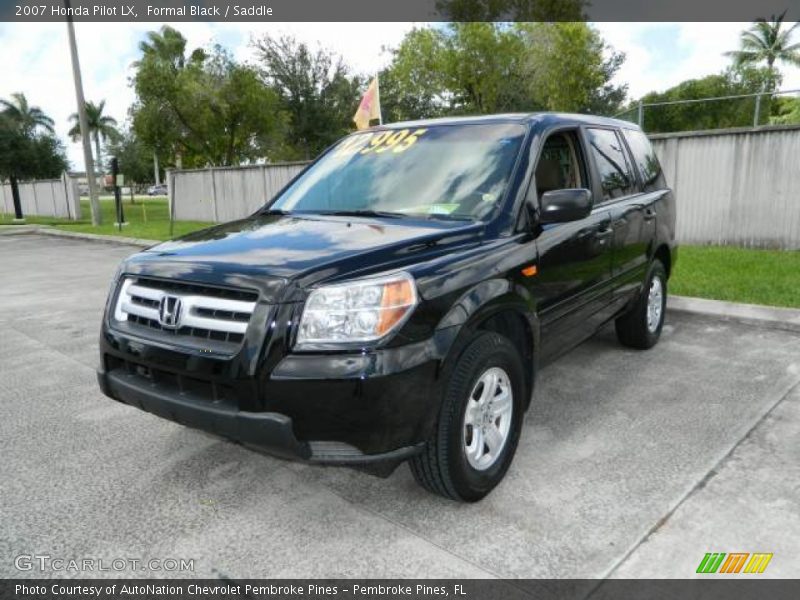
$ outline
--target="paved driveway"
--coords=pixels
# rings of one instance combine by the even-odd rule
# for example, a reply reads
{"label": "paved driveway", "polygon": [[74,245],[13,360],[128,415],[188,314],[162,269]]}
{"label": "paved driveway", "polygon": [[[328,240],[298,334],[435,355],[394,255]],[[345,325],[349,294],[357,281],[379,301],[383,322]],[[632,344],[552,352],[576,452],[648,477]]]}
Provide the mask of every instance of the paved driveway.
{"label": "paved driveway", "polygon": [[[797,512],[800,475],[800,339],[794,334],[670,313],[660,345],[648,353],[623,349],[608,329],[543,371],[515,461],[505,482],[479,505],[460,505],[423,493],[404,465],[385,481],[350,470],[306,466],[270,458],[113,402],[100,395],[94,377],[99,322],[109,280],[119,260],[135,248],[34,235],[0,235],[0,577],[41,575],[35,571],[17,572],[12,558],[25,553],[67,558],[194,558],[194,577],[586,577],[624,576],[689,577],[706,551],[775,552],[766,575],[799,577],[800,519]],[[136,570],[130,576],[164,575]]]}

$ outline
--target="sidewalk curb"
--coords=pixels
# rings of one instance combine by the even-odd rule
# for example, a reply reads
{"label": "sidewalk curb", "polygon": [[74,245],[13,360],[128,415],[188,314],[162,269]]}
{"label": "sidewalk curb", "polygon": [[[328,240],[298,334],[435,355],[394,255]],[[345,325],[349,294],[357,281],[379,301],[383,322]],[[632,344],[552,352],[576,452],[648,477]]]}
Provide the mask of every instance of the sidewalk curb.
{"label": "sidewalk curb", "polygon": [[669,311],[674,312],[699,315],[726,321],[732,321],[767,328],[800,333],[800,310],[760,305],[737,303],[722,301],[670,295],[668,299],[667,307]]}
{"label": "sidewalk curb", "polygon": [[[668,299],[668,311],[673,312],[698,315],[725,321],[732,321],[762,327],[792,332],[800,334],[800,310],[729,302],[671,295]],[[146,248],[163,242],[160,241],[126,237],[64,231],[41,225],[17,225],[5,227],[0,226],[0,235],[40,234],[61,237],[118,244]]]}
{"label": "sidewalk curb", "polygon": [[47,226],[39,225],[14,225],[16,226],[0,227],[0,235],[42,234],[57,237],[61,237],[92,241],[96,241],[135,246],[145,248],[162,243],[162,241],[118,236],[66,231],[52,228]]}

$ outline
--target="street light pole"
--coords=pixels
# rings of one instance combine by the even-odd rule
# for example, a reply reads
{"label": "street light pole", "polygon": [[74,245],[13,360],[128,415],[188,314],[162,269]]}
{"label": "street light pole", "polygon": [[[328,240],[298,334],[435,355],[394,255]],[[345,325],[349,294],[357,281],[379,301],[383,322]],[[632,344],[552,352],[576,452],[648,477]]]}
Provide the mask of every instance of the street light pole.
{"label": "street light pole", "polygon": [[92,155],[91,142],[85,105],[80,67],[73,23],[70,0],[64,0],[67,16],[66,16],[70,48],[79,119],[85,166],[90,197],[92,224],[96,226],[102,224],[102,219],[95,178],[94,163]]}

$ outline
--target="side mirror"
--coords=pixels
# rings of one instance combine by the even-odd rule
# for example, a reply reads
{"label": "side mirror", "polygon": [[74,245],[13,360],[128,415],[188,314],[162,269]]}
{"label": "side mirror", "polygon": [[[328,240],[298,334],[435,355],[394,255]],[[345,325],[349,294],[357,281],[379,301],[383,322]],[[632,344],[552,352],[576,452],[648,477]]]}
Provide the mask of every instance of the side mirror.
{"label": "side mirror", "polygon": [[590,190],[581,188],[571,188],[545,192],[540,199],[540,223],[545,224],[560,223],[581,220],[590,214],[592,207],[592,195]]}

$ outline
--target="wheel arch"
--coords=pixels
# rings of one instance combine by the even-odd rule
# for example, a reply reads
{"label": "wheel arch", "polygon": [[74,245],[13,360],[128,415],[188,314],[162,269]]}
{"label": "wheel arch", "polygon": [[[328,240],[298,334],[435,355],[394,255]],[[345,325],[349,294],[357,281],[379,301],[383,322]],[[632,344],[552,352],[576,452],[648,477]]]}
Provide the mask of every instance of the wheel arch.
{"label": "wheel arch", "polygon": [[672,253],[668,245],[663,243],[656,248],[653,257],[656,259],[660,260],[664,266],[668,280],[671,276],[673,263],[672,257]]}
{"label": "wheel arch", "polygon": [[481,331],[490,331],[506,337],[519,350],[525,372],[526,399],[525,406],[529,407],[538,369],[539,329],[538,319],[531,307],[532,303],[525,290],[513,285],[509,280],[491,280],[479,284],[463,295],[442,320],[442,324],[446,324],[457,328],[457,332],[444,355],[442,369],[448,370],[475,334]]}

